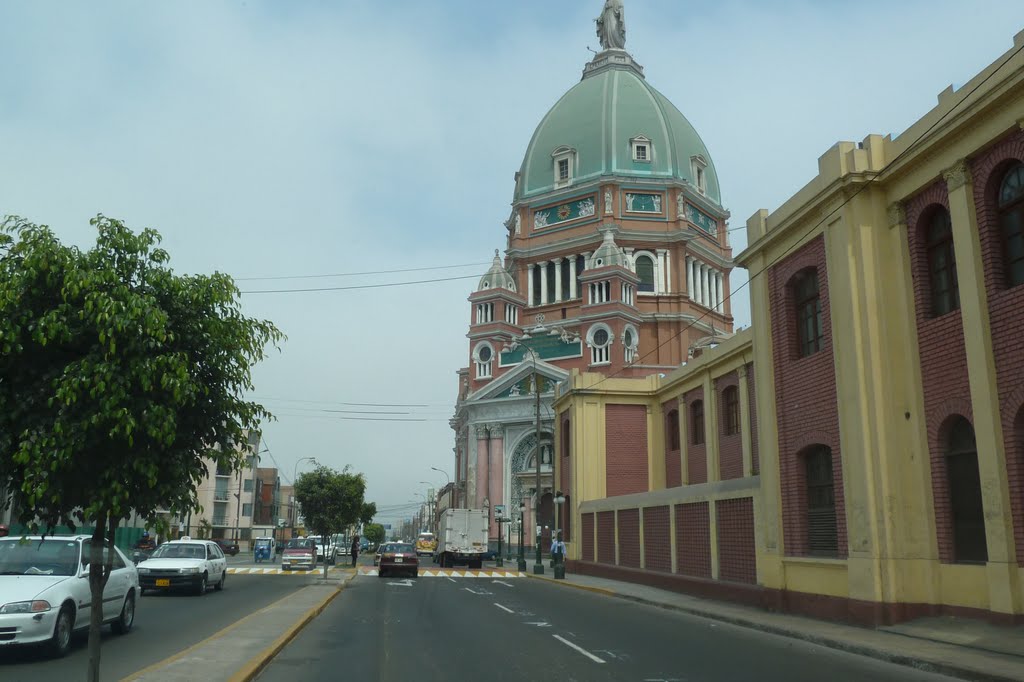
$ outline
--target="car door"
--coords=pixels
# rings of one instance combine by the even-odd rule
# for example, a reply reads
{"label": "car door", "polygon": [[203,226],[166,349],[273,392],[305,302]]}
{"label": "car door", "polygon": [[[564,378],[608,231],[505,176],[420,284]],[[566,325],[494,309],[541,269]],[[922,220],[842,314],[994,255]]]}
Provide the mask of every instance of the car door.
{"label": "car door", "polygon": [[211,575],[216,576],[216,580],[220,579],[226,569],[226,556],[220,546],[215,545],[210,547],[212,551],[210,559],[212,566]]}
{"label": "car door", "polygon": [[[114,619],[119,615],[124,596],[127,590],[128,577],[126,564],[121,558],[119,553],[115,551],[111,573],[104,588],[102,607],[102,619],[106,621]],[[88,573],[78,580],[76,600],[79,604],[79,614],[76,620],[76,627],[88,625],[91,606],[91,594]],[[82,544],[82,567],[90,565],[92,540],[84,540]],[[105,564],[110,552],[109,548],[103,547],[102,560]]]}
{"label": "car door", "polygon": [[[104,620],[113,620],[119,616],[129,585],[130,579],[128,567],[120,552],[115,549],[113,551],[113,560],[111,568],[111,572],[104,590]],[[109,548],[104,548],[104,562],[108,557]]]}

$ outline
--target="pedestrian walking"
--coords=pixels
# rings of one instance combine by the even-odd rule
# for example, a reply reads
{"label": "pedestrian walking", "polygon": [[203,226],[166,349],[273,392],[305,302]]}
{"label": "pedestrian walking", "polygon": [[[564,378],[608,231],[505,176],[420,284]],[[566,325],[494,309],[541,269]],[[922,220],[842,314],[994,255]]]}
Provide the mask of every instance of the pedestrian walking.
{"label": "pedestrian walking", "polygon": [[353,537],[351,548],[352,566],[354,568],[357,564],[357,558],[359,553],[360,547],[360,537],[357,535]]}
{"label": "pedestrian walking", "polygon": [[565,544],[562,540],[562,533],[560,530],[557,534],[557,538],[551,543],[550,553],[556,565],[564,562],[564,557],[566,549]]}

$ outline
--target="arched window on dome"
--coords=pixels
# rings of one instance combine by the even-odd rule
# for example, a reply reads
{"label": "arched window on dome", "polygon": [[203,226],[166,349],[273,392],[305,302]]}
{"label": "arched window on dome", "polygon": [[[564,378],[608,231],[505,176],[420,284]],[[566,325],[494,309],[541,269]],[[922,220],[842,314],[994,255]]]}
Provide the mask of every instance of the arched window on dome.
{"label": "arched window on dome", "polygon": [[575,173],[576,161],[576,150],[566,146],[557,147],[552,153],[553,163],[553,183],[555,187],[564,187],[572,184]]}
{"label": "arched window on dome", "polygon": [[697,189],[701,194],[705,194],[707,190],[706,185],[706,170],[708,166],[708,162],[703,156],[698,154],[691,157],[691,170],[694,183]]}
{"label": "arched window on dome", "polygon": [[653,147],[650,139],[642,134],[630,139],[631,152],[633,161],[639,163],[651,163],[653,156]]}
{"label": "arched window on dome", "polygon": [[638,287],[639,292],[655,292],[655,266],[654,259],[647,255],[640,255],[635,257],[635,270],[640,280]]}

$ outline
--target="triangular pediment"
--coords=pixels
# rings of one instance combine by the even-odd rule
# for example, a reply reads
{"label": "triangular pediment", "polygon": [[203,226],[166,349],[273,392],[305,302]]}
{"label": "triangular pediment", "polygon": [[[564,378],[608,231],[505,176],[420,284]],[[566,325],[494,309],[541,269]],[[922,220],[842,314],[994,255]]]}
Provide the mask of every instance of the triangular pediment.
{"label": "triangular pediment", "polygon": [[[552,384],[566,380],[570,372],[541,360],[535,364],[531,361],[524,361],[501,376],[467,397],[466,402],[506,398],[516,398],[530,395],[529,383],[535,371],[541,376],[544,384]],[[542,394],[550,392],[550,388],[546,385],[542,387]]]}

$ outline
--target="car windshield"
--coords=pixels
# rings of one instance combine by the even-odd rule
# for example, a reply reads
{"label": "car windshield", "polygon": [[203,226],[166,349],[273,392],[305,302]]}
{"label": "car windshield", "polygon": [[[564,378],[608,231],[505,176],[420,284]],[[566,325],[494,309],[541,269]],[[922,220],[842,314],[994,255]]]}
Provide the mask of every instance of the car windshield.
{"label": "car windshield", "polygon": [[433,533],[424,533],[419,535],[418,540],[421,541],[429,542],[433,541]]}
{"label": "car windshield", "polygon": [[158,548],[151,556],[151,558],[170,559],[204,559],[206,556],[206,549],[204,545],[200,544],[190,544],[166,543]]}
{"label": "car windshield", "polygon": [[0,541],[0,575],[30,575],[67,576],[77,575],[80,564],[78,542],[64,539],[26,540],[12,538]]}
{"label": "car windshield", "polygon": [[285,549],[309,549],[311,546],[311,540],[304,538],[296,538],[288,541]]}
{"label": "car windshield", "polygon": [[414,547],[410,544],[393,544],[388,546],[386,552],[391,553],[414,553],[415,551]]}

